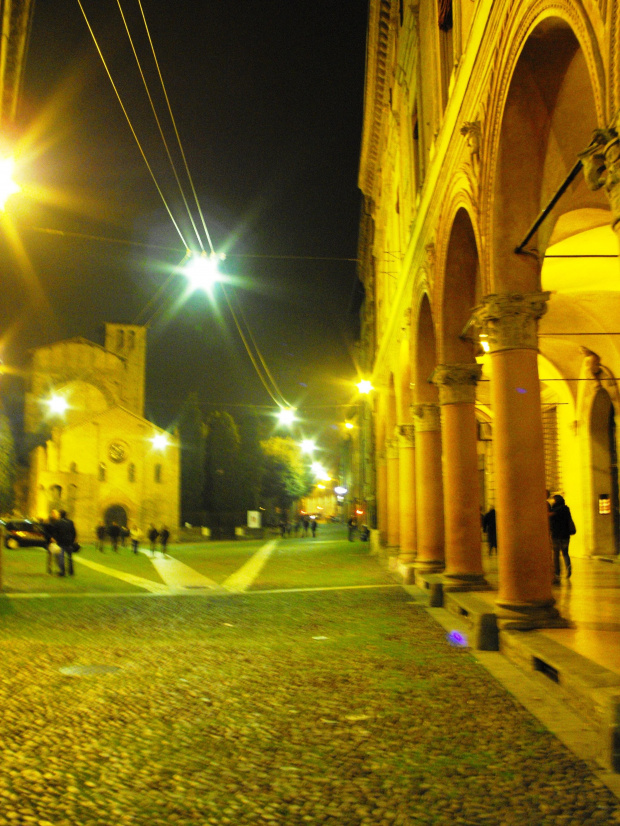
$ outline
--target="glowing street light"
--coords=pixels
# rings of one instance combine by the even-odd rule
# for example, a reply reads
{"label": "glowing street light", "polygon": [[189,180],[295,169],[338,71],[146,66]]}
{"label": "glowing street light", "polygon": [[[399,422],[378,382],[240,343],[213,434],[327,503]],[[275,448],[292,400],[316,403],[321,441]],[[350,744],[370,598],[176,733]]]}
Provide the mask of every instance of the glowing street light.
{"label": "glowing street light", "polygon": [[353,423],[349,421],[345,421],[344,425],[345,429],[350,430],[354,429],[354,425]]}
{"label": "glowing street light", "polygon": [[303,453],[308,454],[312,454],[316,448],[316,445],[314,441],[310,439],[303,439],[300,444],[300,447]]}
{"label": "glowing street light", "polygon": [[62,395],[54,393],[45,402],[48,408],[49,415],[54,416],[64,416],[68,410],[69,406],[67,399]]}
{"label": "glowing street light", "polygon": [[292,408],[287,408],[281,407],[278,414],[278,417],[280,424],[290,426],[295,420],[295,410]]}
{"label": "glowing street light", "polygon": [[6,202],[11,195],[19,191],[20,187],[14,181],[12,176],[15,168],[15,163],[13,158],[9,157],[7,158],[0,158],[0,210],[4,210]]}
{"label": "glowing street light", "polygon": [[150,439],[154,449],[162,451],[167,447],[169,443],[167,433],[157,433]]}
{"label": "glowing street light", "polygon": [[368,380],[362,380],[356,384],[357,388],[360,393],[365,395],[370,394],[373,389],[372,383]]}
{"label": "glowing street light", "polygon": [[480,345],[485,354],[490,352],[490,345],[488,339],[488,335],[481,333],[479,337]]}
{"label": "glowing street light", "polygon": [[331,481],[328,473],[321,463],[317,461],[312,463],[311,468],[312,472],[318,480],[325,481]]}
{"label": "glowing street light", "polygon": [[192,255],[187,262],[183,266],[183,273],[190,283],[190,287],[194,290],[202,290],[206,292],[211,292],[215,283],[222,279],[218,269],[218,261],[222,260],[223,256],[213,253],[209,256],[204,252],[199,255]]}

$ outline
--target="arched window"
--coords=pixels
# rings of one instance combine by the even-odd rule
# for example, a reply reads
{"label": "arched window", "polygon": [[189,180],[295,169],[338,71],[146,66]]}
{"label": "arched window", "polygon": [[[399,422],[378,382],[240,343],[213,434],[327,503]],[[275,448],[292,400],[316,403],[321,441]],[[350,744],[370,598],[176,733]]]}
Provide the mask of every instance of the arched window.
{"label": "arched window", "polygon": [[73,473],[77,473],[78,471],[77,465],[75,462],[71,462],[70,467],[70,472]]}
{"label": "arched window", "polygon": [[102,462],[100,464],[99,462],[98,478],[100,482],[106,481],[106,471],[107,473],[106,464]]}
{"label": "arched window", "polygon": [[135,464],[133,463],[129,463],[128,468],[128,481],[131,482],[135,482]]}
{"label": "arched window", "polygon": [[122,350],[124,347],[124,331],[122,330],[117,330],[116,337],[117,338],[116,347],[117,350]]}
{"label": "arched window", "polygon": [[162,474],[162,465],[159,463],[155,465],[154,472],[154,479],[156,483],[161,483],[162,479],[161,480]]}

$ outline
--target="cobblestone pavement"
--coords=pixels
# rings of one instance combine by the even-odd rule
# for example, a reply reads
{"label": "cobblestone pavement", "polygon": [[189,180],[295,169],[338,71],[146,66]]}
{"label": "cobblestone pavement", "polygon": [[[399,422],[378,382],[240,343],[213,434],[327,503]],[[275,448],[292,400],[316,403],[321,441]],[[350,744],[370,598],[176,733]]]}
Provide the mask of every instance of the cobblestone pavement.
{"label": "cobblestone pavement", "polygon": [[[400,588],[378,588],[373,590],[209,596],[0,601],[0,765],[0,823],[66,826],[248,824],[383,824],[586,825],[620,823],[620,804],[600,781],[491,678],[465,649],[448,645],[444,631]],[[103,665],[111,670],[69,677],[60,668]]]}

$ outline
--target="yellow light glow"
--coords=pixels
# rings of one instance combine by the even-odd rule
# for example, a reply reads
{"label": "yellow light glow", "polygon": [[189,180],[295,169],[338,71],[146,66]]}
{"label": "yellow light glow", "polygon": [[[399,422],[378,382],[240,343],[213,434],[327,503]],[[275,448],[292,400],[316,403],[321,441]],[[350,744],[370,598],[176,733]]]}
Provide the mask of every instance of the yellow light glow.
{"label": "yellow light glow", "polygon": [[358,391],[362,394],[369,394],[373,389],[371,382],[368,380],[362,380],[356,384]]}
{"label": "yellow light glow", "polygon": [[321,484],[317,484],[317,489],[324,490],[325,490],[325,485]]}
{"label": "yellow light glow", "polygon": [[354,426],[352,422],[346,421],[344,425],[347,430],[350,430],[354,428]]}
{"label": "yellow light glow", "polygon": [[20,187],[13,181],[13,176],[15,165],[14,158],[0,158],[0,210],[4,210],[6,202],[11,195],[19,191]]}
{"label": "yellow light glow", "polygon": [[303,439],[300,445],[302,452],[309,454],[313,453],[316,448],[316,445],[314,441],[310,439]]}
{"label": "yellow light glow", "polygon": [[64,416],[69,406],[67,399],[63,396],[59,394],[53,394],[46,402],[48,409],[50,415],[60,416]]}
{"label": "yellow light glow", "polygon": [[489,353],[490,351],[490,346],[488,340],[487,341],[488,337],[486,334],[480,334],[479,339],[481,348],[485,353]]}
{"label": "yellow light glow", "polygon": [[291,425],[295,420],[295,412],[293,408],[280,408],[278,415],[279,420],[281,424],[286,425]]}
{"label": "yellow light glow", "polygon": [[218,268],[218,256],[214,254],[209,256],[205,253],[198,255],[192,255],[183,267],[183,272],[190,284],[190,287],[194,290],[202,290],[206,292],[211,292],[215,283],[220,279],[220,274]]}
{"label": "yellow light glow", "polygon": [[159,450],[163,450],[167,447],[169,443],[167,434],[163,433],[157,433],[150,439],[154,449]]}

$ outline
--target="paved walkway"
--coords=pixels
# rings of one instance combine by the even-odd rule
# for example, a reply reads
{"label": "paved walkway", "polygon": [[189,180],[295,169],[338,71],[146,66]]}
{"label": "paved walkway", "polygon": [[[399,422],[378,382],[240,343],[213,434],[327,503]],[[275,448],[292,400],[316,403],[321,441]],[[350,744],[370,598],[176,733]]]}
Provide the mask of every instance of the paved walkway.
{"label": "paved walkway", "polygon": [[[562,579],[561,584],[553,589],[556,605],[562,616],[571,621],[571,627],[566,629],[546,629],[542,633],[614,672],[620,673],[620,564],[595,558],[573,558],[573,572],[570,580]],[[497,586],[497,559],[486,560],[487,576],[490,583]],[[479,595],[493,604],[496,596],[493,592],[484,592]]]}
{"label": "paved walkway", "polygon": [[157,582],[109,567],[93,561],[89,560],[82,556],[74,555],[73,561],[97,571],[133,585],[143,588],[150,592],[159,594],[167,592],[169,590],[167,586]]}
{"label": "paved walkway", "polygon": [[189,566],[168,555],[164,556],[159,552],[154,556],[147,549],[140,549],[142,553],[148,558],[169,590],[179,590],[194,589],[199,590],[220,589],[219,583],[199,573]]}

